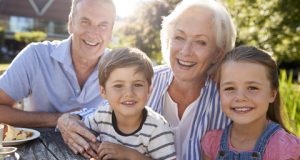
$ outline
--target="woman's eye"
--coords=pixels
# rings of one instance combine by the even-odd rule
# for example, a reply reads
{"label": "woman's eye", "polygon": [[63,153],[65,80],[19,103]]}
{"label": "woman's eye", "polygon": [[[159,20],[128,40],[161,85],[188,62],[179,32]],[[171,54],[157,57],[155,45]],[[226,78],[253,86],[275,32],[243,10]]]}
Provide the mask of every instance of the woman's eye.
{"label": "woman's eye", "polygon": [[184,40],[184,38],[180,36],[175,36],[174,39],[177,40]]}
{"label": "woman's eye", "polygon": [[82,23],[80,24],[84,25],[88,25],[90,23],[88,21],[84,20],[80,22]]}
{"label": "woman's eye", "polygon": [[197,39],[196,44],[200,45],[204,45],[202,46],[206,45],[206,42],[202,40],[198,40]]}

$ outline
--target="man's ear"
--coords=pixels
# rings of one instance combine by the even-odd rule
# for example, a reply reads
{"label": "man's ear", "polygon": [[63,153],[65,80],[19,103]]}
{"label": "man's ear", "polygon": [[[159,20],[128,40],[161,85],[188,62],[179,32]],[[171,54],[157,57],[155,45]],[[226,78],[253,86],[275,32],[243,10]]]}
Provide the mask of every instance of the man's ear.
{"label": "man's ear", "polygon": [[104,87],[100,85],[100,94],[103,98],[107,99],[106,96],[106,94],[105,87]]}
{"label": "man's ear", "polygon": [[72,22],[73,24],[72,18],[73,17],[69,16],[68,21],[68,33],[71,34],[73,33]]}

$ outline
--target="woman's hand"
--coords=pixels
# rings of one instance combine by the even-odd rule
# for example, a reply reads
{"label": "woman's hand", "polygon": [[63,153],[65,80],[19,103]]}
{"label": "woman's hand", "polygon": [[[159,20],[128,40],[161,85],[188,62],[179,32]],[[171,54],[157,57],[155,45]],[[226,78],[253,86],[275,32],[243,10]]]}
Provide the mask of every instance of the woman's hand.
{"label": "woman's hand", "polygon": [[85,127],[84,126],[83,122],[81,122],[78,116],[69,114],[70,113],[65,113],[59,118],[57,122],[57,126],[59,129],[61,133],[65,143],[70,147],[72,151],[76,154],[80,153],[81,154],[85,157],[87,158],[96,157],[97,155],[94,150],[93,148],[94,148],[91,144],[96,142],[96,137]]}
{"label": "woman's hand", "polygon": [[127,147],[121,145],[108,142],[102,142],[99,146],[97,151],[98,157],[101,160],[117,159],[118,160],[124,159],[129,160],[137,160],[135,159],[144,160],[150,160],[150,158],[142,154],[137,151]]}

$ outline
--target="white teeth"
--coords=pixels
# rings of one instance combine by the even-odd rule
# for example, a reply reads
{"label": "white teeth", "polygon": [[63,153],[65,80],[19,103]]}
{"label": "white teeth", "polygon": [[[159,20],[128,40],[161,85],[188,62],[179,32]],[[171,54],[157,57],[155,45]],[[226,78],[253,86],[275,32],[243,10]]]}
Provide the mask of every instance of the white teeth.
{"label": "white teeth", "polygon": [[186,61],[178,60],[178,62],[180,65],[184,65],[185,66],[190,67],[196,64],[195,62]]}
{"label": "white teeth", "polygon": [[243,112],[249,111],[252,109],[249,107],[237,107],[232,109],[236,110],[234,111]]}
{"label": "white teeth", "polygon": [[95,46],[99,44],[98,42],[92,42],[84,40],[85,43],[92,46]]}
{"label": "white teeth", "polygon": [[132,105],[136,103],[133,101],[126,101],[122,103],[126,105]]}

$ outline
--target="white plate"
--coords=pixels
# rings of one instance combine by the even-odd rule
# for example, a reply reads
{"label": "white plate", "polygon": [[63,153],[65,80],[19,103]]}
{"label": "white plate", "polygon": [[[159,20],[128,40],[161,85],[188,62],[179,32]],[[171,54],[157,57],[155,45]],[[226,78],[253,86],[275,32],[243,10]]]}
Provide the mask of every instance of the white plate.
{"label": "white plate", "polygon": [[7,141],[3,141],[3,146],[13,146],[22,144],[35,139],[39,137],[40,136],[40,132],[36,130],[27,128],[16,128],[18,129],[26,131],[29,131],[33,133],[33,135],[32,136],[22,140],[17,140]]}

